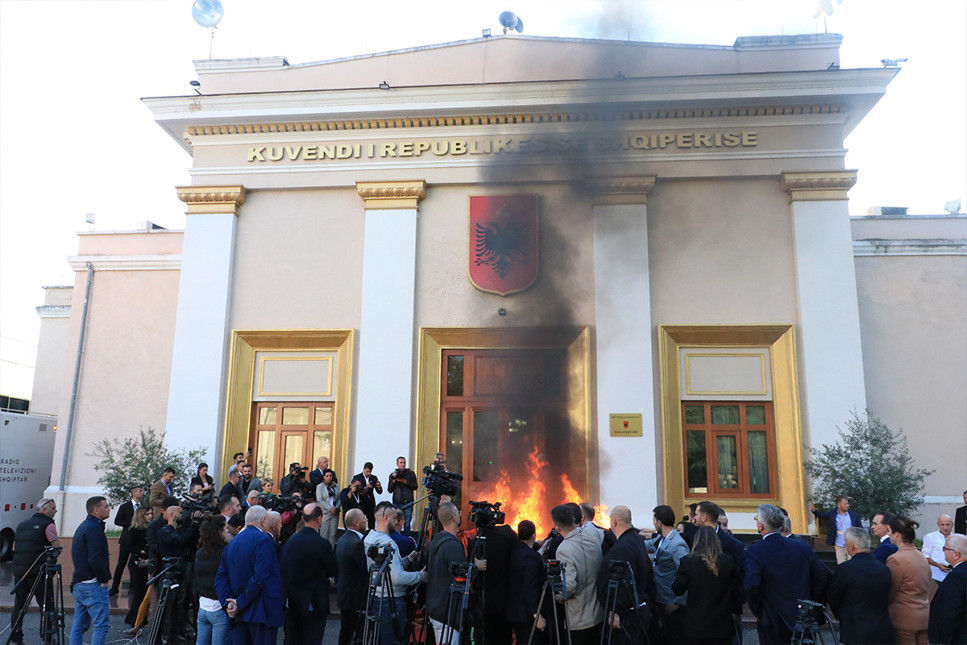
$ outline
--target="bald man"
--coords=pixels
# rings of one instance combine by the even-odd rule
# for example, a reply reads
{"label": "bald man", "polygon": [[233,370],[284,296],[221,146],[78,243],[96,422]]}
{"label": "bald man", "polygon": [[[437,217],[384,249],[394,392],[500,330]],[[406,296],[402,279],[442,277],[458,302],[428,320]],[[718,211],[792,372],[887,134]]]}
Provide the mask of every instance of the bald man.
{"label": "bald man", "polygon": [[[608,594],[608,586],[614,562],[624,561],[630,564],[639,604],[646,603],[649,607],[655,605],[656,589],[652,567],[644,540],[632,527],[632,513],[627,506],[615,506],[610,513],[611,529],[617,539],[613,546],[604,557],[597,579],[597,589],[600,600],[604,603]],[[617,591],[618,595],[615,616],[606,615],[603,627],[607,632],[609,621],[614,628],[612,643],[636,643],[643,642],[645,633],[645,625],[631,608],[636,606],[631,590],[630,579],[621,583]]]}
{"label": "bald man", "polygon": [[932,577],[938,584],[944,581],[948,573],[952,568],[945,559],[944,548],[953,528],[953,518],[947,514],[940,514],[937,521],[938,530],[924,536],[921,550],[931,568]]}
{"label": "bald man", "polygon": [[302,510],[304,527],[287,541],[281,553],[281,575],[283,590],[283,603],[286,608],[285,627],[285,639],[287,643],[307,645],[321,645],[325,636],[326,620],[329,613],[329,579],[338,576],[338,566],[330,545],[319,533],[323,520],[323,510],[320,504],[312,502]]}
{"label": "bald man", "polygon": [[450,589],[452,580],[451,565],[467,562],[467,555],[461,542],[457,537],[461,519],[460,510],[452,503],[439,504],[438,517],[443,530],[434,535],[429,548],[429,559],[427,571],[427,586],[426,607],[435,635],[435,642],[455,645],[460,642],[458,611],[447,615],[448,606],[452,610],[458,607],[457,601],[450,603]]}
{"label": "bald man", "polygon": [[365,609],[367,590],[368,570],[363,540],[363,535],[367,525],[367,518],[361,509],[353,508],[346,512],[344,520],[345,531],[338,541],[336,548],[336,558],[339,570],[339,576],[337,582],[337,604],[340,610],[340,632],[338,641],[339,645],[349,645],[362,637],[362,615]]}
{"label": "bald man", "polygon": [[931,604],[928,629],[929,643],[967,643],[967,563],[967,536],[954,534],[947,538],[944,551],[946,562],[951,569],[945,579],[940,585]]}

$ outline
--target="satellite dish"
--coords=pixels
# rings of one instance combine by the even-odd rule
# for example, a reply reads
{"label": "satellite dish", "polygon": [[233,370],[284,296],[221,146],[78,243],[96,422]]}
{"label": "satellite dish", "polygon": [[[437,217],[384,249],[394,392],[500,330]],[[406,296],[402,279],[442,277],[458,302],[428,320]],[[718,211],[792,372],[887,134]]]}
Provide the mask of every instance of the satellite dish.
{"label": "satellite dish", "polygon": [[498,20],[505,34],[509,31],[514,30],[520,33],[523,31],[523,24],[520,18],[514,13],[506,10],[499,15]]}
{"label": "satellite dish", "polygon": [[214,28],[224,16],[224,10],[220,0],[195,0],[192,6],[192,16],[196,23],[205,28]]}

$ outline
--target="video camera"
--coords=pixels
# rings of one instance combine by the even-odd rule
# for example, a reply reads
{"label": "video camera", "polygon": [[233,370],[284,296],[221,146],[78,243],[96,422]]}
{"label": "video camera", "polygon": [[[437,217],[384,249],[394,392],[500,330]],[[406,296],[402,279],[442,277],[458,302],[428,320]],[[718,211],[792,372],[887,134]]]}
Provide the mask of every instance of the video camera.
{"label": "video camera", "polygon": [[798,599],[797,603],[799,615],[798,616],[798,624],[805,626],[815,626],[824,624],[826,620],[824,612],[824,605],[807,599]]}
{"label": "video camera", "polygon": [[386,560],[391,557],[393,551],[392,547],[386,545],[372,544],[367,550],[367,556],[374,561],[377,567],[381,567]]}
{"label": "video camera", "polygon": [[463,480],[462,474],[446,470],[437,470],[427,465],[423,470],[424,475],[423,486],[427,488],[431,493],[438,496],[447,495],[452,497],[458,494],[460,490],[460,485],[458,482]]}
{"label": "video camera", "polygon": [[[183,495],[180,505],[183,511],[182,518],[188,518],[194,521],[199,521],[211,516],[217,509],[217,503],[214,499],[212,491],[196,497],[187,494]],[[201,518],[194,518],[195,512],[203,514]]]}
{"label": "video camera", "polygon": [[471,508],[469,516],[472,523],[477,527],[478,531],[483,528],[503,524],[505,519],[505,513],[499,510],[502,503],[491,504],[486,501],[470,501],[469,503]]}
{"label": "video camera", "polygon": [[300,510],[304,506],[305,500],[301,497],[295,497],[291,495],[276,495],[263,493],[258,496],[258,504],[269,510],[280,512],[280,513],[289,511]]}

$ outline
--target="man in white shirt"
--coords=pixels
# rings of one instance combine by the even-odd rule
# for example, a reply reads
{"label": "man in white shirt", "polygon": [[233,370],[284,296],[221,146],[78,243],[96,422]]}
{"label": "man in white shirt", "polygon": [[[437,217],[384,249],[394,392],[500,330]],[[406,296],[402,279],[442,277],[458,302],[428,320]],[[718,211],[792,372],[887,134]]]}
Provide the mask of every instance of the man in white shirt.
{"label": "man in white shirt", "polygon": [[927,534],[923,539],[922,552],[930,565],[933,579],[939,583],[943,581],[952,567],[947,563],[943,549],[953,529],[953,520],[951,516],[946,514],[940,514],[937,521],[938,531]]}
{"label": "man in white shirt", "polygon": [[[389,535],[397,529],[397,508],[388,502],[380,502],[375,509],[375,529],[369,532],[364,539],[368,566],[372,567],[375,563],[368,553],[374,545],[389,550],[388,556],[389,562],[390,580],[395,601],[395,607],[390,603],[388,598],[383,599],[383,588],[377,588],[375,606],[370,609],[380,613],[380,645],[393,645],[402,638],[402,632],[406,619],[405,595],[411,587],[425,581],[426,571],[410,572],[405,570],[396,544]],[[417,556],[418,552],[414,551],[406,560],[411,561]],[[400,629],[400,638],[395,634]]]}

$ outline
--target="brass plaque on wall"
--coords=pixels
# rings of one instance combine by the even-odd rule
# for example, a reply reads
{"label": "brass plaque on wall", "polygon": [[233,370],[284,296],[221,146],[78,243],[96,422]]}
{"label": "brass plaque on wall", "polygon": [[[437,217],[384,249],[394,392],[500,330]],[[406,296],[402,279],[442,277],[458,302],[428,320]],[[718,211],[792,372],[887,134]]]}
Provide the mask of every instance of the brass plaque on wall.
{"label": "brass plaque on wall", "polygon": [[642,423],[642,414],[610,414],[610,436],[615,437],[639,437],[643,436]]}

